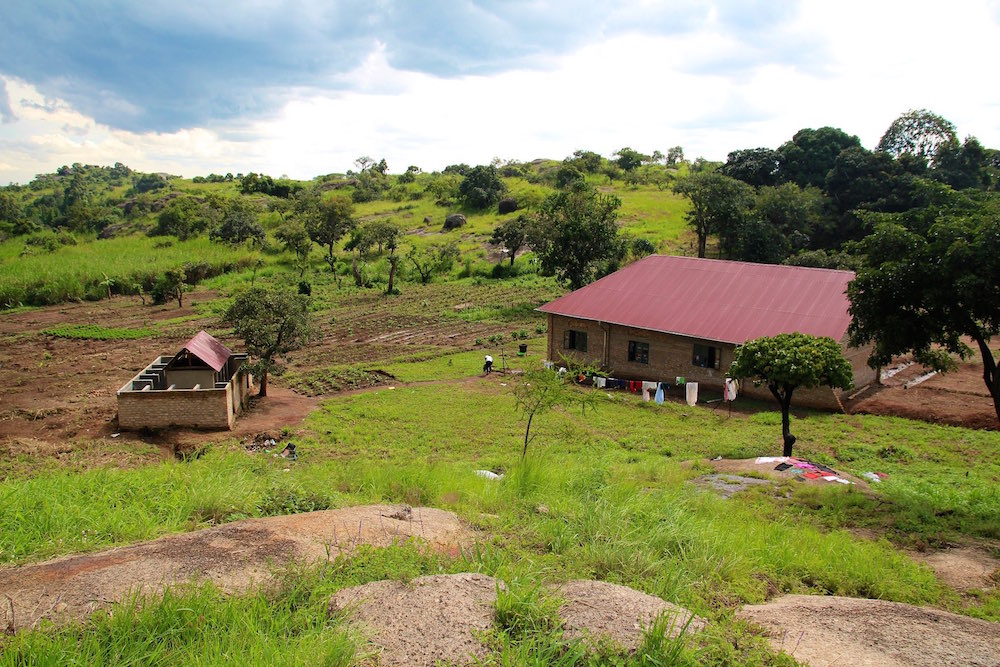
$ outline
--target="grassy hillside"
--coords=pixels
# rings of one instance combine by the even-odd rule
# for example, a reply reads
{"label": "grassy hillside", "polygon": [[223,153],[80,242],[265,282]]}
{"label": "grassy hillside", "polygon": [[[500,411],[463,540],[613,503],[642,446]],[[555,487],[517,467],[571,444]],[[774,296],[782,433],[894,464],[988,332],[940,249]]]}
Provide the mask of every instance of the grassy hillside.
{"label": "grassy hillside", "polygon": [[[29,562],[59,554],[96,549],[246,517],[376,502],[399,502],[452,509],[480,532],[479,547],[455,560],[427,555],[408,547],[370,552],[289,578],[279,590],[225,600],[210,586],[183,592],[142,609],[127,608],[87,629],[23,633],[9,640],[0,665],[13,656],[69,654],[80,662],[149,650],[148,655],[215,662],[227,638],[238,655],[293,655],[287,661],[331,659],[331,664],[349,664],[352,645],[337,626],[321,620],[326,596],[344,586],[385,577],[409,577],[440,571],[481,571],[515,583],[515,591],[529,591],[539,583],[586,577],[622,583],[685,605],[716,622],[700,646],[685,648],[685,660],[702,663],[777,664],[781,662],[731,616],[738,604],[759,602],[778,591],[848,595],[933,605],[1000,621],[1000,592],[962,597],[892,545],[1000,536],[1000,467],[996,462],[1000,434],[934,426],[897,419],[806,413],[798,422],[800,454],[858,473],[875,468],[890,475],[874,496],[837,485],[806,488],[793,482],[724,499],[691,483],[708,469],[698,459],[773,454],[779,429],[773,411],[726,415],[677,403],[655,406],[626,395],[603,399],[593,412],[558,411],[541,418],[528,460],[520,463],[517,444],[522,431],[508,386],[489,379],[460,385],[440,384],[376,391],[328,400],[308,421],[296,463],[245,452],[239,444],[221,441],[202,458],[132,469],[98,468],[79,474],[53,472],[9,480],[0,487],[0,556],[8,563]],[[169,616],[180,608],[194,610],[219,636],[176,635]],[[499,483],[475,476],[476,468],[506,473]],[[238,639],[237,631],[255,626],[254,639]],[[515,656],[519,646],[510,643],[499,654]]]}

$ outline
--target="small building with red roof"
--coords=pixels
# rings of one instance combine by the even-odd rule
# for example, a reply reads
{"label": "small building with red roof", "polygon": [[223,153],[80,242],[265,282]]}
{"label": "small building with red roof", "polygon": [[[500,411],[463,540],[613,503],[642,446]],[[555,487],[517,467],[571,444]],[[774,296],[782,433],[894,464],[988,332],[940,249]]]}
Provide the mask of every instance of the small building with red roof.
{"label": "small building with red roof", "polygon": [[[548,316],[548,357],[555,360],[565,357],[592,364],[621,379],[675,383],[677,378],[698,382],[701,387],[721,390],[736,346],[756,338],[794,332],[830,337],[840,342],[854,369],[856,388],[875,380],[875,372],[866,363],[869,349],[849,348],[847,330],[851,320],[846,289],[855,273],[848,271],[675,256],[650,255],[616,272],[538,308]],[[798,393],[796,403],[838,408],[843,393],[825,387]],[[771,398],[766,388],[743,387],[744,392]]]}
{"label": "small building with red roof", "polygon": [[234,353],[223,344],[205,331],[200,331],[175,354],[160,356],[117,391],[119,429],[131,429],[181,427],[230,429],[245,405],[252,388],[252,377],[242,369],[248,359],[248,355]]}

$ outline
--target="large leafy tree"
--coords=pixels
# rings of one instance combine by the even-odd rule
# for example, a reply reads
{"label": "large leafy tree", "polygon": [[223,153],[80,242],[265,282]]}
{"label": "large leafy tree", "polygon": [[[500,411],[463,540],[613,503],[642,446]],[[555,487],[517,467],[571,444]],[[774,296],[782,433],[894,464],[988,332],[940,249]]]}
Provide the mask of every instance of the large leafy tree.
{"label": "large leafy tree", "polygon": [[915,155],[927,160],[933,160],[940,146],[957,140],[955,126],[948,120],[926,109],[908,110],[894,120],[881,138],[876,148],[876,152],[883,152],[895,157],[905,154]]}
{"label": "large leafy tree", "polygon": [[854,345],[874,344],[868,363],[876,367],[888,364],[893,356],[911,352],[917,360],[937,370],[946,372],[956,364],[948,352],[965,359],[974,352],[963,340],[970,339],[977,345],[983,364],[983,377],[1000,420],[1000,376],[990,343],[1000,332],[1000,200],[994,195],[952,193],[950,203],[903,214],[881,216],[875,232],[858,244],[866,256],[866,265],[848,287],[852,320],[850,332]]}
{"label": "large leafy tree", "polygon": [[307,342],[310,336],[310,325],[308,317],[308,297],[283,291],[269,290],[262,288],[252,288],[237,296],[224,315],[224,321],[231,325],[235,334],[244,340],[246,350],[255,359],[246,369],[260,377],[260,396],[266,396],[269,373],[280,374],[284,369],[276,362],[276,357],[300,348]]}
{"label": "large leafy tree", "polygon": [[779,181],[784,182],[793,182],[802,187],[814,186],[822,188],[826,181],[827,174],[832,167],[837,156],[846,148],[861,146],[859,138],[832,127],[824,127],[817,129],[803,129],[797,132],[790,141],[778,148],[780,156]]}
{"label": "large leafy tree", "polygon": [[675,191],[691,201],[691,209],[686,215],[688,223],[696,232],[698,247],[698,257],[705,258],[708,235],[716,234],[724,237],[738,230],[743,224],[754,201],[754,189],[743,182],[714,171],[712,172],[699,172],[678,181],[673,186]]}
{"label": "large leafy tree", "polygon": [[727,161],[719,170],[726,175],[737,179],[756,187],[777,185],[781,156],[778,151],[768,148],[756,148],[733,151],[728,154]]}
{"label": "large leafy tree", "polygon": [[585,185],[581,184],[571,191],[554,193],[545,199],[529,229],[529,244],[538,256],[543,270],[550,275],[555,275],[572,289],[577,289],[615,268],[625,255],[626,245],[617,225],[617,211],[622,201],[613,195],[604,195]]}
{"label": "large leafy tree", "polygon": [[317,203],[308,210],[305,221],[305,228],[310,238],[319,245],[326,247],[328,251],[327,260],[332,268],[334,261],[334,249],[337,242],[349,231],[354,228],[355,224],[353,217],[353,202],[342,195],[331,199],[323,200]]}
{"label": "large leafy tree", "polygon": [[241,199],[235,199],[227,205],[221,224],[210,232],[210,240],[227,243],[233,245],[239,245],[249,241],[253,244],[262,244],[266,236],[264,229],[257,221],[258,209],[254,203]]}
{"label": "large leafy tree", "polygon": [[496,205],[507,189],[496,168],[491,165],[473,167],[465,176],[458,188],[459,195],[470,208],[477,209],[484,209]]}
{"label": "large leafy tree", "polygon": [[800,387],[809,388],[828,386],[847,390],[853,386],[853,370],[849,362],[843,355],[840,345],[830,337],[818,337],[800,333],[787,333],[769,337],[764,337],[749,341],[736,348],[733,361],[728,372],[729,377],[751,381],[755,386],[766,385],[781,407],[782,417],[783,456],[791,456],[795,439],[790,432],[790,407],[794,391]]}

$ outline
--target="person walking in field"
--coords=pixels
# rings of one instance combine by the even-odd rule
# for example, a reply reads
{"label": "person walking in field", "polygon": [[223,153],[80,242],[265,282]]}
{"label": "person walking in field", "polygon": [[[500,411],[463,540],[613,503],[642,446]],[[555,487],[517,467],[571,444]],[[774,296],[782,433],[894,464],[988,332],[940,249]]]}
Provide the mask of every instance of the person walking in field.
{"label": "person walking in field", "polygon": [[493,363],[493,359],[491,355],[485,355],[485,362],[483,368],[483,373],[488,374],[492,371]]}

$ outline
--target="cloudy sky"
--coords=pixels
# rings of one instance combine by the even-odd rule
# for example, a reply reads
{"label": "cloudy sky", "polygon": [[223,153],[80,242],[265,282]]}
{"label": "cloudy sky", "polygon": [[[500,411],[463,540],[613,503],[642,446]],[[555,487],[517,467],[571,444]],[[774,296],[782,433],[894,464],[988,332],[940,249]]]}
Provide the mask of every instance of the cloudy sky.
{"label": "cloudy sky", "polygon": [[493,159],[562,158],[581,148],[609,155],[625,145],[647,153],[681,144],[687,156],[722,160],[731,149],[779,145],[803,127],[835,126],[857,135],[871,148],[894,118],[910,108],[930,108],[991,147],[1000,147],[1000,86],[996,85],[996,52],[1000,39],[1000,0],[896,1],[695,0],[563,2],[556,0],[365,0],[227,1],[33,0],[5,6],[0,27],[0,183],[23,182],[66,163],[125,164],[137,169],[186,175],[257,171],[300,178],[348,170],[359,155],[386,158],[393,173],[413,164],[430,171],[455,162],[485,163]]}

